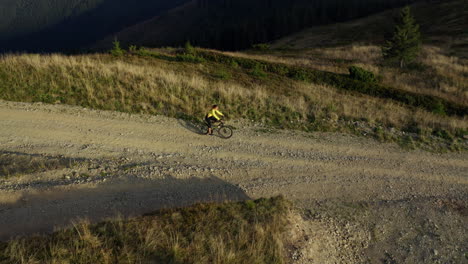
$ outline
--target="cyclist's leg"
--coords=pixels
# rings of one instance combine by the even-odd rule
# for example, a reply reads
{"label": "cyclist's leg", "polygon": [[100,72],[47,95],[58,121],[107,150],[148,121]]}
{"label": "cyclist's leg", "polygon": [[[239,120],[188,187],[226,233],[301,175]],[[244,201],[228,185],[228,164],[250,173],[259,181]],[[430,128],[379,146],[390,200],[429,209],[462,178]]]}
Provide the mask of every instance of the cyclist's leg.
{"label": "cyclist's leg", "polygon": [[212,126],[213,126],[214,121],[213,119],[215,118],[211,117],[207,117],[206,116],[205,121],[208,127],[208,130],[206,134],[212,134],[213,132]]}

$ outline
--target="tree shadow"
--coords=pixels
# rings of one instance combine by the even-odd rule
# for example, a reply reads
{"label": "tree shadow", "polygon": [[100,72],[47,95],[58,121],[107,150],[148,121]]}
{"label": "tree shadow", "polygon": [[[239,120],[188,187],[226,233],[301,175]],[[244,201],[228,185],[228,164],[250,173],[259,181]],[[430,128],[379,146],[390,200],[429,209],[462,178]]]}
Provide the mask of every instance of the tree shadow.
{"label": "tree shadow", "polygon": [[74,221],[85,219],[95,222],[120,216],[127,217],[138,216],[161,209],[187,206],[202,202],[214,202],[247,200],[249,198],[242,189],[216,177],[179,179],[172,177],[154,180],[132,179],[120,180],[92,187],[77,186],[66,188],[24,194],[17,202],[6,204],[0,204],[0,240],[7,240],[17,236],[25,236],[36,234],[51,233],[56,229],[70,227]]}

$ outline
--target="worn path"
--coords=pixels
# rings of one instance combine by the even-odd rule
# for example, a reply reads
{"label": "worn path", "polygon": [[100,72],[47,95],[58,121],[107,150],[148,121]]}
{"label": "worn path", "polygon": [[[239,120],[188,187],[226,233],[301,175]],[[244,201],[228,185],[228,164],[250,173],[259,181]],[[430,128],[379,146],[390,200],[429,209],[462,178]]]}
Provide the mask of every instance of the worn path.
{"label": "worn path", "polygon": [[310,134],[299,132],[269,130],[255,125],[246,125],[245,121],[232,124],[238,129],[230,140],[200,135],[198,130],[188,123],[176,119],[89,110],[76,107],[0,102],[0,151],[5,155],[40,157],[46,161],[51,158],[71,158],[75,163],[52,170],[43,169],[9,178],[0,178],[0,240],[11,236],[52,230],[54,227],[63,226],[78,218],[101,219],[119,214],[136,215],[163,207],[191,204],[198,201],[255,198],[282,194],[305,209],[320,201],[336,200],[350,202],[403,201],[401,200],[442,198],[467,199],[468,165],[466,153],[435,154],[421,151],[406,151],[393,144],[382,144],[372,140],[346,135],[327,133]]}

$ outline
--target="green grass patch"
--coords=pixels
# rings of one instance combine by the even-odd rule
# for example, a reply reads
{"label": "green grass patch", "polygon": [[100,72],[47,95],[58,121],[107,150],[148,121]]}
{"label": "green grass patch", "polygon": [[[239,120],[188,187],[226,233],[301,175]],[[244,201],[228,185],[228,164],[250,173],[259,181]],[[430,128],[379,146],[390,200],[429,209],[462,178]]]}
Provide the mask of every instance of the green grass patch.
{"label": "green grass patch", "polygon": [[224,69],[218,69],[213,73],[213,77],[214,77],[221,80],[230,80],[232,77],[231,73],[228,71]]}

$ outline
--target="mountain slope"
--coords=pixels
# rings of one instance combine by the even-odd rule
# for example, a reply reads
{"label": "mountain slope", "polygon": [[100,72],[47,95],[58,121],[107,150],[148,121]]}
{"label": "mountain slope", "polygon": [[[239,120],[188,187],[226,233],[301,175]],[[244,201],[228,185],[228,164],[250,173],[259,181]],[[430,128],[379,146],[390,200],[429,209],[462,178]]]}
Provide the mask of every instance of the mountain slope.
{"label": "mountain slope", "polygon": [[285,1],[281,0],[258,0],[253,2],[249,0],[228,1],[224,0],[194,0],[184,6],[171,11],[164,15],[134,26],[130,27],[115,35],[111,35],[97,45],[99,47],[108,47],[112,40],[116,37],[122,42],[127,45],[135,44],[145,46],[156,46],[179,45],[188,40],[199,46],[227,50],[233,50],[250,48],[252,44],[270,41],[292,33],[309,26],[346,21],[350,19],[364,16],[415,1],[401,0],[359,0],[349,1],[335,0],[331,1],[319,0],[312,1],[302,0]]}
{"label": "mountain slope", "polygon": [[[375,44],[379,44],[383,41],[384,35],[391,31],[393,26],[391,23],[399,10],[390,10],[385,12],[349,22],[315,27],[310,28],[283,38],[272,43],[273,48],[288,49],[304,49],[314,47],[325,47],[336,46],[360,43]],[[465,57],[468,57],[468,31],[466,27],[468,24],[468,2],[463,0],[450,0],[446,1],[434,1],[417,3],[412,6],[412,11],[417,21],[421,26],[425,44],[436,44],[439,46],[443,46]]]}
{"label": "mountain slope", "polygon": [[49,0],[0,0],[0,40],[4,40],[39,31],[60,22],[65,19],[70,19],[95,8],[106,0],[63,0],[59,1]]}
{"label": "mountain slope", "polygon": [[0,19],[0,41],[0,50],[7,51],[61,51],[80,50],[108,34],[119,31],[126,27],[155,16],[186,2],[188,0],[176,0],[172,1],[164,0],[140,0],[136,2],[131,0],[83,0],[65,1],[44,0],[29,2],[26,0],[15,2],[15,6],[8,2],[0,3],[0,7],[8,7],[3,10],[8,15]]}

